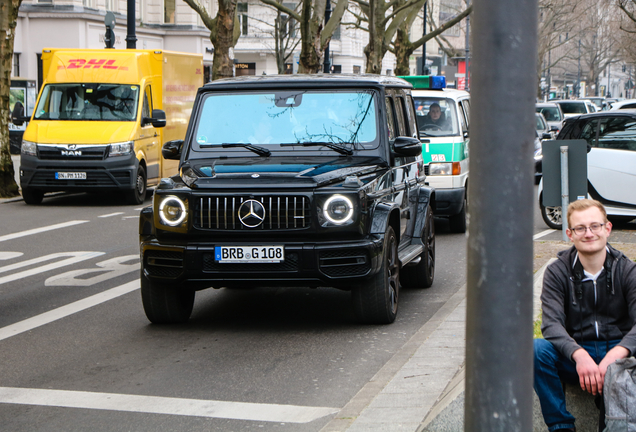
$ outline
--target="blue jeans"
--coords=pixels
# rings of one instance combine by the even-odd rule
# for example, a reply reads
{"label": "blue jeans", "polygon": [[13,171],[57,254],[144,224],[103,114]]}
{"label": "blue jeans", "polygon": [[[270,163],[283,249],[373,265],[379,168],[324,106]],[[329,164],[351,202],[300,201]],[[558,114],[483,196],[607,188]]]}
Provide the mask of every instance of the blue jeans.
{"label": "blue jeans", "polygon": [[[564,388],[561,381],[578,386],[580,385],[575,362],[564,356],[555,349],[551,342],[543,339],[534,339],[534,388],[539,399],[544,420],[550,432],[560,429],[573,428],[575,419],[566,409]],[[578,343],[582,348],[586,350],[597,364],[604,358],[608,350],[617,345],[620,340],[606,342],[604,341]]]}

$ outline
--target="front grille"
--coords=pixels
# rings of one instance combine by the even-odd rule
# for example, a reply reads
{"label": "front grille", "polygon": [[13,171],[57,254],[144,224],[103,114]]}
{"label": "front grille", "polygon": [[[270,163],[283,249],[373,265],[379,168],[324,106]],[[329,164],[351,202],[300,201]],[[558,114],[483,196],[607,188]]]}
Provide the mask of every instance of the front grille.
{"label": "front grille", "polygon": [[73,149],[69,149],[65,146],[38,145],[38,157],[42,160],[103,160],[106,156],[108,147],[103,145],[99,146],[87,146],[81,145],[77,146]]}
{"label": "front grille", "polygon": [[[241,196],[237,197],[219,196],[210,196],[194,199],[194,227],[204,229],[229,230],[272,230],[283,229],[288,230],[309,228],[311,221],[311,210],[309,196]],[[262,204],[265,211],[262,222],[254,227],[249,227],[243,224],[239,218],[239,209],[242,203],[250,199],[258,201]]]}
{"label": "front grille", "polygon": [[366,274],[370,269],[370,262],[365,251],[361,250],[336,250],[334,251],[324,251],[320,253],[319,263],[321,272],[328,276],[333,277],[362,276]]}
{"label": "front grille", "polygon": [[292,272],[298,271],[298,266],[299,258],[297,253],[294,252],[286,254],[285,259],[282,263],[228,263],[220,264],[214,260],[214,254],[203,254],[203,272],[215,272],[231,274],[249,273]]}
{"label": "front grille", "polygon": [[172,251],[149,250],[145,253],[144,262],[144,267],[149,275],[157,277],[176,278],[183,272],[183,256],[182,252]]}
{"label": "front grille", "polygon": [[71,168],[58,169],[61,171],[82,172],[86,172],[86,180],[60,180],[55,178],[55,171],[43,171],[39,170],[35,172],[29,184],[30,187],[117,187],[121,185],[125,185],[130,184],[130,171],[115,171],[109,174],[107,171],[84,167],[75,167]]}

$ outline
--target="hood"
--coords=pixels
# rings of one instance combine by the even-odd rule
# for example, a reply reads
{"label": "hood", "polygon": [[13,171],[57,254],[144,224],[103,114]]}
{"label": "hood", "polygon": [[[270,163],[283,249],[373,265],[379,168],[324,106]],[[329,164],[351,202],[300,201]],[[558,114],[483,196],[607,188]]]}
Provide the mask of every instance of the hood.
{"label": "hood", "polygon": [[46,144],[106,144],[129,141],[135,138],[133,135],[137,128],[137,123],[133,121],[122,122],[102,121],[51,121],[35,120],[30,122],[26,130],[23,138],[28,141]]}
{"label": "hood", "polygon": [[290,187],[298,187],[317,186],[342,181],[351,176],[360,176],[379,171],[384,171],[387,167],[386,163],[381,158],[373,157],[287,157],[210,159],[198,160],[190,160],[188,164],[182,167],[182,172],[191,167],[198,177],[193,187],[197,188],[218,187],[225,183],[237,186],[242,183],[256,186],[278,184],[284,184]]}

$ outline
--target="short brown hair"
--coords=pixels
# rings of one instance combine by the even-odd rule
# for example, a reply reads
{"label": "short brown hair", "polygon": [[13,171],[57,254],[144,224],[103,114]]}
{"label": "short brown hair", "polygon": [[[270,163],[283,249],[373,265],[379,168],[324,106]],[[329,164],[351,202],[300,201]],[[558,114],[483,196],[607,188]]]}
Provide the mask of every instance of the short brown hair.
{"label": "short brown hair", "polygon": [[571,227],[571,215],[576,211],[583,211],[593,207],[595,207],[599,209],[603,217],[603,222],[606,223],[608,222],[606,211],[602,203],[596,200],[590,199],[582,199],[571,202],[568,207],[567,213],[567,217],[568,227]]}

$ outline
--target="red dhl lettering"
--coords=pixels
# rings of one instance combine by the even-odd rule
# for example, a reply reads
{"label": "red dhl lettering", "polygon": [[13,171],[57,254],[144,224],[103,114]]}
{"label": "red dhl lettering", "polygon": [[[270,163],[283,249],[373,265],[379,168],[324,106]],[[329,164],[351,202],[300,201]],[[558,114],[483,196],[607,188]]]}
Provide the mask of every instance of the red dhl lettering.
{"label": "red dhl lettering", "polygon": [[[81,68],[88,69],[92,68],[97,69],[99,68],[115,70],[128,70],[128,67],[120,66],[115,65],[116,60],[112,59],[111,60],[101,59],[91,59],[87,60],[83,59],[69,59],[69,65],[65,68],[72,69],[79,69]],[[64,69],[64,66],[58,66],[58,69]]]}

